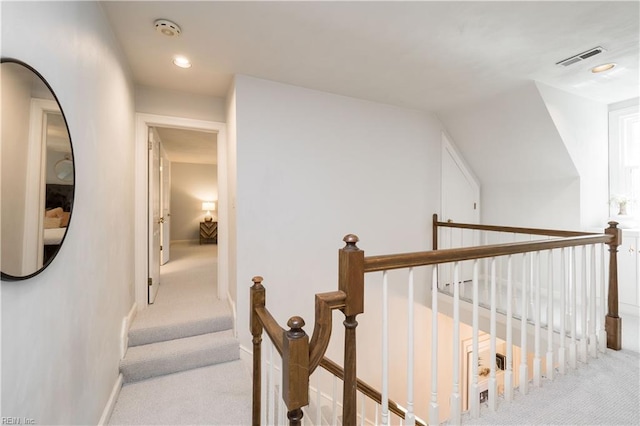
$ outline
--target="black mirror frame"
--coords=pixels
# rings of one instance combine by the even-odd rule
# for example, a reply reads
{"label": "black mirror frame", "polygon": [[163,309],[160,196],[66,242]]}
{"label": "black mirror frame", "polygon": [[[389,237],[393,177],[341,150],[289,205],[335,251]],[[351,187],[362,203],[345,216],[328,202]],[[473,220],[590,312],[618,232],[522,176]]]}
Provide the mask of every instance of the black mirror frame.
{"label": "black mirror frame", "polygon": [[76,192],[76,164],[72,138],[67,119],[61,104],[55,92],[43,75],[34,68],[23,61],[13,58],[3,56],[0,60],[0,64],[9,63],[13,63],[21,66],[29,70],[39,78],[43,82],[50,92],[57,104],[61,114],[69,137],[69,141],[71,152],[71,160],[73,163],[73,194],[70,201],[71,206],[67,228],[61,240],[58,248],[54,254],[36,271],[30,274],[23,276],[14,276],[0,271],[0,281],[21,281],[29,279],[43,272],[53,261],[57,256],[61,249],[71,226],[74,208]]}

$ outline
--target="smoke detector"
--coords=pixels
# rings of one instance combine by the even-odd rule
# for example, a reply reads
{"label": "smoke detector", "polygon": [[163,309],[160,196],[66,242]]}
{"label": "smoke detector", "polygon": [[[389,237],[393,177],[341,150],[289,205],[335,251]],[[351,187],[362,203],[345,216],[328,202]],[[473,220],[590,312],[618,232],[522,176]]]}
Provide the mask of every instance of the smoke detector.
{"label": "smoke detector", "polygon": [[179,26],[175,23],[171,21],[164,19],[159,19],[154,22],[155,29],[162,34],[169,37],[176,37],[181,34],[181,30]]}

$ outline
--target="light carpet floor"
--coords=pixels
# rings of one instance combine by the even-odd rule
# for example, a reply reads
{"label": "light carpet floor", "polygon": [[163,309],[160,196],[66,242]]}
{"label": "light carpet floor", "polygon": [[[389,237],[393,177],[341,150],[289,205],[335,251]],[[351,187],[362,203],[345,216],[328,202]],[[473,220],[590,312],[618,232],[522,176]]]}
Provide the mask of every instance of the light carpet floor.
{"label": "light carpet floor", "polygon": [[531,386],[528,396],[520,396],[516,390],[515,400],[510,403],[500,399],[498,411],[491,413],[487,407],[482,407],[480,419],[465,419],[464,424],[490,425],[640,425],[640,354],[629,350],[616,351],[608,350],[606,354],[597,359],[590,359],[588,365],[581,364],[578,369],[557,378],[553,381],[543,381],[542,389]]}
{"label": "light carpet floor", "polygon": [[251,425],[251,389],[250,374],[243,361],[238,360],[154,378],[124,386],[122,389],[109,423],[112,425]]}

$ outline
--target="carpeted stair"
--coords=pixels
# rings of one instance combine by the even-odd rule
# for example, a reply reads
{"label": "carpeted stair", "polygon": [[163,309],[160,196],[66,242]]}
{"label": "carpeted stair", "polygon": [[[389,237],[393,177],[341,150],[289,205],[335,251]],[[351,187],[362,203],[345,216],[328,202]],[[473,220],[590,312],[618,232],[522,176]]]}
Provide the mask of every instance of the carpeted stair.
{"label": "carpeted stair", "polygon": [[232,331],[233,321],[229,307],[225,302],[215,301],[201,304],[172,304],[152,306],[140,312],[130,328],[128,336],[128,349],[120,365],[124,383],[129,383],[178,372],[207,366],[239,359],[239,344]]}

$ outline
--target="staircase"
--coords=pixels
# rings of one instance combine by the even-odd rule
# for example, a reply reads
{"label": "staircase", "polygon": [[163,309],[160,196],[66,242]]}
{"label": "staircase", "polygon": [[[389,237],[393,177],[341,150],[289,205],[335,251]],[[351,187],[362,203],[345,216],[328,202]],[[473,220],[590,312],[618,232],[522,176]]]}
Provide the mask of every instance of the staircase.
{"label": "staircase", "polygon": [[239,358],[239,343],[235,336],[232,311],[227,301],[217,299],[216,276],[216,245],[172,244],[172,260],[162,267],[162,281],[155,303],[138,312],[128,332],[127,350],[119,365],[123,384],[109,421],[109,425],[154,424],[245,424],[249,421],[251,387],[249,369]]}
{"label": "staircase", "polygon": [[169,305],[157,309],[149,308],[141,312],[133,323],[129,333],[129,347],[120,365],[124,383],[129,383],[154,377],[239,359],[239,344],[232,331],[233,321],[229,307],[223,302],[216,302],[186,309]]}

